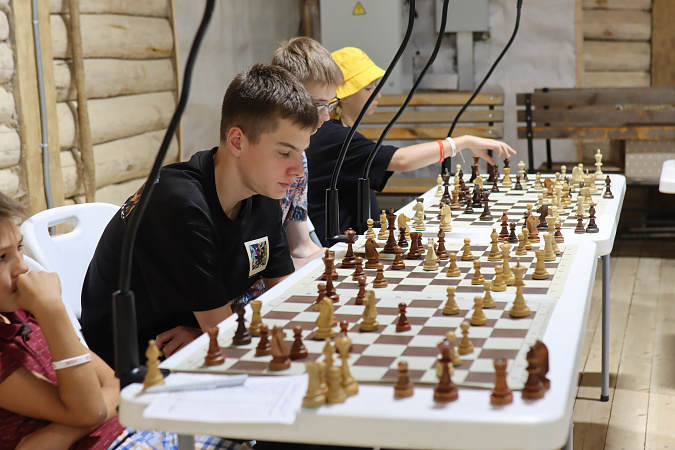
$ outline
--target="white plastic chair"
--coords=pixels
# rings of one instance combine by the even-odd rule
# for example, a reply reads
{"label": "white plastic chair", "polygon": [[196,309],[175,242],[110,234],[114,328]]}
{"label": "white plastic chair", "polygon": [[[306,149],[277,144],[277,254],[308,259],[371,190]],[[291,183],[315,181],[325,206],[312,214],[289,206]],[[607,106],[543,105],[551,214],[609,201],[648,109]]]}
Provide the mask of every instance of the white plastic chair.
{"label": "white plastic chair", "polygon": [[[25,221],[20,228],[23,238],[25,252],[39,263],[48,271],[57,273],[60,277],[63,299],[79,320],[81,316],[81,290],[87,269],[103,231],[114,214],[119,210],[118,206],[106,203],[85,203],[54,208],[40,212]],[[72,231],[62,234],[50,236],[49,228],[69,222],[73,224]]]}

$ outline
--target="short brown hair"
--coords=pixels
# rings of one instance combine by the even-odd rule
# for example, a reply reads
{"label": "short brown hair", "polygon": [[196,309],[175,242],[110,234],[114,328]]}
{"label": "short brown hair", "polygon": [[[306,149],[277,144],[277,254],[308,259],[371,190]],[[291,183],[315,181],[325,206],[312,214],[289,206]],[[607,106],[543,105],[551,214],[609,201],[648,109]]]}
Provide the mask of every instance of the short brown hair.
{"label": "short brown hair", "polygon": [[286,119],[303,129],[316,130],[319,121],[317,109],[313,102],[312,97],[294,76],[282,67],[269,65],[257,64],[251,68],[238,74],[228,87],[223,100],[221,115],[220,134],[221,143],[226,141],[229,130],[233,127],[239,127],[253,144],[258,143],[262,134],[274,132],[278,125],[279,120]]}
{"label": "short brown hair", "polygon": [[344,83],[343,73],[330,54],[320,43],[313,39],[308,37],[297,37],[281,43],[275,50],[272,62],[273,65],[278,65],[285,68],[297,77],[303,84],[312,83],[316,83],[322,85],[339,86]]}
{"label": "short brown hair", "polygon": [[12,222],[24,220],[26,211],[23,205],[1,192],[0,193],[0,222],[8,221]]}

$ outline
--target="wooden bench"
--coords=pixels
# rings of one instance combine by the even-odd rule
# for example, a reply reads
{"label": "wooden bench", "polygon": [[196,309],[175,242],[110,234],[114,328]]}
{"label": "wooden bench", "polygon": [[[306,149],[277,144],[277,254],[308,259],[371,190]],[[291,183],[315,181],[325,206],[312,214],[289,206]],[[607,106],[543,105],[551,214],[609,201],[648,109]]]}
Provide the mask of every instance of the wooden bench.
{"label": "wooden bench", "polygon": [[[444,139],[456,115],[472,94],[464,92],[418,92],[396,123],[390,130],[385,141],[424,141]],[[480,93],[476,97],[460,118],[453,134],[457,136],[467,134],[496,139],[503,139],[503,112],[504,98],[503,94]],[[383,131],[405,100],[406,95],[384,95],[378,102],[378,107],[372,116],[364,118],[358,130],[364,136],[374,141],[378,140]],[[396,177],[390,179],[383,194],[421,194],[435,185],[435,179],[427,179]]]}
{"label": "wooden bench", "polygon": [[[630,140],[656,141],[661,140],[675,140],[675,87],[646,87],[644,88],[604,88],[538,89],[531,93],[519,93],[516,98],[518,106],[522,108],[517,111],[518,127],[518,138],[528,140],[528,149],[529,171],[533,172],[533,139],[546,139],[546,171],[552,171],[551,139],[600,140],[618,141],[621,159],[625,151],[625,141]],[[582,155],[578,154],[577,158],[580,163],[583,159]],[[623,168],[623,162],[619,160],[619,165]]]}

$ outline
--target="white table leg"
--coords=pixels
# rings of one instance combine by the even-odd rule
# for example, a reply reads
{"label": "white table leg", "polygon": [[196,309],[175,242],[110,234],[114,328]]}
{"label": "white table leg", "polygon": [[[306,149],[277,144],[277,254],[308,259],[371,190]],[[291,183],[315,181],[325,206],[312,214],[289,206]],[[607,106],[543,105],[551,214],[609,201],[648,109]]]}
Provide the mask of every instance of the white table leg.
{"label": "white table leg", "polygon": [[602,261],[602,351],[601,394],[600,400],[604,402],[609,401],[609,329],[610,307],[610,255],[608,254],[601,257]]}

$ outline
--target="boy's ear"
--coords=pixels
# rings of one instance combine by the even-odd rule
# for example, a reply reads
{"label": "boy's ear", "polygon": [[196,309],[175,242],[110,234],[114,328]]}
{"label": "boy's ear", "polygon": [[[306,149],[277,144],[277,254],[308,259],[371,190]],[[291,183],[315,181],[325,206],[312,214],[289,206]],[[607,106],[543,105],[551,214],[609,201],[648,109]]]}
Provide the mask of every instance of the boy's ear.
{"label": "boy's ear", "polygon": [[227,138],[227,144],[230,151],[233,156],[238,157],[241,155],[242,149],[242,145],[246,139],[244,134],[242,130],[238,127],[233,127],[228,131]]}

